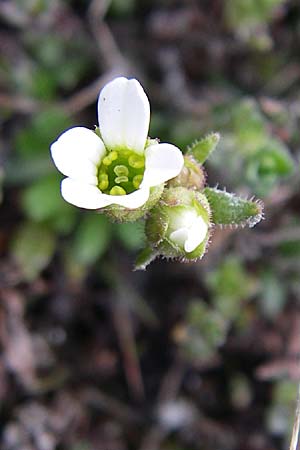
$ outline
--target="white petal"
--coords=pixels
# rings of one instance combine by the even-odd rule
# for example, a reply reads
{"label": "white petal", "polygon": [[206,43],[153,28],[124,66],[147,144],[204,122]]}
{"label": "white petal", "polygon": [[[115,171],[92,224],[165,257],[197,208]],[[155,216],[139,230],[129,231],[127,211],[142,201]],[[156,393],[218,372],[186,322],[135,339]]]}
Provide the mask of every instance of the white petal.
{"label": "white petal", "polygon": [[83,180],[87,183],[92,184],[97,184],[97,164],[99,164],[106,151],[102,141],[93,131],[83,127],[74,127],[63,133],[50,147],[51,154],[54,162],[59,171],[63,174],[74,179]]}
{"label": "white petal", "polygon": [[182,152],[178,148],[171,144],[165,143],[150,145],[145,151],[145,171],[143,180],[141,186],[150,186],[150,187],[158,185],[173,178],[179,174],[183,167],[184,163]]}
{"label": "white petal", "polygon": [[186,209],[182,208],[180,213],[176,212],[172,218],[172,229],[176,230],[182,228],[190,228],[197,220],[199,216],[198,216],[197,212],[193,209]]}
{"label": "white petal", "polygon": [[106,194],[102,194],[103,199],[106,203],[105,206],[114,204],[119,205],[125,207],[129,209],[135,209],[140,207],[144,205],[148,199],[150,194],[150,189],[147,187],[141,188],[131,193],[131,194],[116,196]]}
{"label": "white petal", "polygon": [[97,209],[108,205],[103,203],[103,195],[97,187],[90,184],[87,184],[80,181],[69,178],[65,178],[61,184],[61,192],[64,199],[68,202],[75,206],[87,209]]}
{"label": "white petal", "polygon": [[104,142],[107,148],[112,149],[123,147],[133,150],[139,153],[143,153],[146,142],[149,127],[150,115],[150,107],[148,99],[142,87],[138,81],[134,79],[129,80],[123,77],[118,77],[106,85],[104,87],[100,93],[98,103],[98,114],[100,131]]}
{"label": "white petal", "polygon": [[184,245],[185,251],[187,252],[191,252],[195,250],[203,241],[207,235],[208,227],[203,218],[199,216],[193,223],[188,232],[188,237]]}
{"label": "white petal", "polygon": [[186,228],[181,228],[174,231],[170,234],[170,239],[176,244],[183,247],[185,244],[188,238],[188,236],[189,230]]}
{"label": "white petal", "polygon": [[70,178],[65,178],[61,184],[61,192],[64,199],[75,206],[87,209],[99,209],[114,204],[123,206],[129,209],[135,209],[143,205],[148,200],[150,192],[149,188],[139,189],[130,194],[122,196],[116,196],[104,194],[95,186],[89,185]]}

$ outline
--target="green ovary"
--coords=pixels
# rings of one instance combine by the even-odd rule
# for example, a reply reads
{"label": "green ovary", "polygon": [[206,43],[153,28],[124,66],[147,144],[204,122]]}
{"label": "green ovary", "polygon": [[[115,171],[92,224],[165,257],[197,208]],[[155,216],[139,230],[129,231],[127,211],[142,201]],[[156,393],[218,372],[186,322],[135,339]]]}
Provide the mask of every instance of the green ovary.
{"label": "green ovary", "polygon": [[98,187],[103,193],[113,195],[124,195],[129,194],[138,189],[143,179],[145,168],[145,159],[143,155],[139,155],[129,150],[123,150],[119,151],[111,151],[102,160],[98,170]]}

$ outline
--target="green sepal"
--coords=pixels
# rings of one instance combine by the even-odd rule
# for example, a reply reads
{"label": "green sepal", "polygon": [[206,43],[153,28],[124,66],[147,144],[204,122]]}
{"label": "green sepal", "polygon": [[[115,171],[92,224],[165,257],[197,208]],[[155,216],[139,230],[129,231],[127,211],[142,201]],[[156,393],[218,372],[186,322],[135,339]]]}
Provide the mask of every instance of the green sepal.
{"label": "green sepal", "polygon": [[208,158],[212,152],[216,147],[220,139],[220,134],[218,133],[211,133],[206,136],[202,139],[195,142],[188,148],[187,155],[192,155],[197,162],[201,164],[203,164]]}
{"label": "green sepal", "polygon": [[[157,247],[161,243],[164,238],[169,225],[169,220],[168,216],[164,210],[164,209],[159,206],[151,211],[150,216],[146,221],[145,226],[145,231],[148,241],[151,246]],[[152,215],[157,210],[159,214]]]}
{"label": "green sepal", "polygon": [[253,227],[263,218],[263,205],[261,201],[257,200],[256,201],[243,199],[232,193],[231,193],[213,188],[206,187],[203,192],[207,198],[210,205],[212,216],[212,220],[215,225],[232,226],[246,226]]}
{"label": "green sepal", "polygon": [[146,247],[141,251],[137,257],[134,268],[135,271],[140,270],[145,270],[146,268],[158,255],[159,254],[157,250],[153,249],[150,247]]}
{"label": "green sepal", "polygon": [[146,216],[149,211],[154,207],[159,200],[163,192],[164,188],[164,184],[163,184],[150,188],[150,194],[149,198],[146,203],[142,206],[138,208],[134,209],[130,209],[123,207],[119,205],[111,205],[105,208],[102,208],[101,211],[102,212],[109,217],[112,221],[120,223],[127,222],[134,222]]}

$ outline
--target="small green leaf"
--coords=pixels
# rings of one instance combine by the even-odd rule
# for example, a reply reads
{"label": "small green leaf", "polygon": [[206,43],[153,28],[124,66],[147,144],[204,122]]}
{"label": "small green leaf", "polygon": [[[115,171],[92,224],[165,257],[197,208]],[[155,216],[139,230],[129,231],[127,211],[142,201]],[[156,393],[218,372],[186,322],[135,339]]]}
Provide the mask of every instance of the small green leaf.
{"label": "small green leaf", "polygon": [[183,350],[188,358],[199,358],[204,359],[212,357],[216,352],[217,348],[223,343],[227,333],[228,321],[217,311],[211,309],[203,301],[193,300],[188,306],[186,317],[186,336],[182,343],[183,345]]}
{"label": "small green leaf", "polygon": [[245,179],[252,190],[259,196],[266,196],[276,184],[278,184],[281,178],[286,177],[292,174],[294,170],[295,164],[287,148],[278,141],[269,138],[269,141],[247,160],[244,171],[245,175]]}
{"label": "small green leaf", "polygon": [[[15,137],[14,145],[18,156],[23,157],[24,161],[33,159],[38,156],[43,155],[48,152],[49,146],[61,132],[63,130],[70,126],[70,120],[60,108],[54,107],[49,107],[46,111],[42,111],[32,118],[31,122],[18,131]],[[23,168],[15,167],[15,172]]]}
{"label": "small green leaf", "polygon": [[47,176],[51,173],[53,173],[53,164],[50,159],[48,154],[44,152],[44,154],[37,154],[29,158],[21,156],[13,156],[9,159],[5,165],[5,181],[6,185],[17,185],[29,183],[42,177]]}
{"label": "small green leaf", "polygon": [[251,228],[258,223],[263,217],[263,207],[262,202],[242,199],[234,194],[223,191],[213,188],[207,188],[203,191],[207,198],[211,208],[212,214],[212,221],[217,225],[230,225],[243,226],[247,225]]}
{"label": "small green leaf", "polygon": [[269,269],[260,274],[261,286],[261,291],[258,297],[260,308],[264,316],[270,319],[277,317],[282,310],[287,300],[287,290],[285,285],[282,280],[280,280],[277,273]]}
{"label": "small green leaf", "polygon": [[127,223],[117,224],[115,230],[118,237],[124,246],[130,251],[134,251],[139,249],[143,246],[145,238],[144,236],[143,227],[140,222],[129,222]]}
{"label": "small green leaf", "polygon": [[35,98],[44,101],[50,101],[54,99],[57,91],[57,84],[55,78],[49,75],[49,71],[47,68],[37,67],[32,74],[32,85],[30,94]]}
{"label": "small green leaf", "polygon": [[255,29],[259,25],[268,23],[272,18],[275,13],[276,9],[284,0],[264,0],[260,1],[254,0],[232,0],[225,3],[225,18],[228,25],[237,31],[242,32],[243,28],[245,34],[247,29]]}
{"label": "small green leaf", "polygon": [[148,265],[158,256],[158,252],[154,250],[150,247],[147,247],[141,251],[136,260],[134,270],[145,270]]}
{"label": "small green leaf", "polygon": [[26,215],[28,218],[37,222],[50,222],[56,230],[63,232],[69,232],[73,225],[76,215],[76,211],[61,198],[59,178],[57,175],[40,179],[24,190],[22,197],[22,205]]}
{"label": "small green leaf", "polygon": [[102,256],[109,246],[111,234],[111,228],[105,216],[93,213],[89,214],[87,212],[83,217],[81,222],[76,232],[71,250],[72,256],[76,261],[78,263],[82,265],[90,265],[97,261],[96,260]]}
{"label": "small green leaf", "polygon": [[232,320],[238,316],[243,303],[251,297],[257,290],[257,285],[255,280],[246,270],[241,260],[235,256],[230,255],[217,267],[212,271],[207,274],[207,284],[211,291],[214,308],[225,318]]}
{"label": "small green leaf", "polygon": [[205,162],[212,152],[216,147],[220,139],[220,137],[219,133],[211,133],[202,139],[193,143],[188,149],[187,154],[189,154],[193,156],[198,163],[202,164]]}
{"label": "small green leaf", "polygon": [[34,280],[42,270],[46,268],[52,257],[55,249],[55,234],[48,228],[44,225],[31,223],[26,223],[18,230],[12,242],[11,252],[13,256],[20,268],[24,276],[25,280],[30,281]]}
{"label": "small green leaf", "polygon": [[124,2],[124,0],[112,0],[111,3],[109,11],[112,15],[119,17],[133,15],[136,4],[136,0],[128,0]]}

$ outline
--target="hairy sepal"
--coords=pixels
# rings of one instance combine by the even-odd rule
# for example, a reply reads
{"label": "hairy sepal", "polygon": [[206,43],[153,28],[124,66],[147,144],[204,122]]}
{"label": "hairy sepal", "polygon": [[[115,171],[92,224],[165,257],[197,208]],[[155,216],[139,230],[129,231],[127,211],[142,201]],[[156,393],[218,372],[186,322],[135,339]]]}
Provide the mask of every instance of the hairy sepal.
{"label": "hairy sepal", "polygon": [[187,155],[192,155],[197,162],[201,164],[203,164],[208,158],[215,149],[220,139],[220,134],[218,133],[211,133],[206,136],[200,140],[195,141],[192,145],[188,148]]}
{"label": "hairy sepal", "polygon": [[263,218],[263,203],[259,200],[250,200],[241,198],[235,194],[220,190],[219,189],[206,187],[203,192],[207,198],[211,208],[212,220],[215,225],[228,226],[238,226],[242,227],[246,226],[253,227]]}

